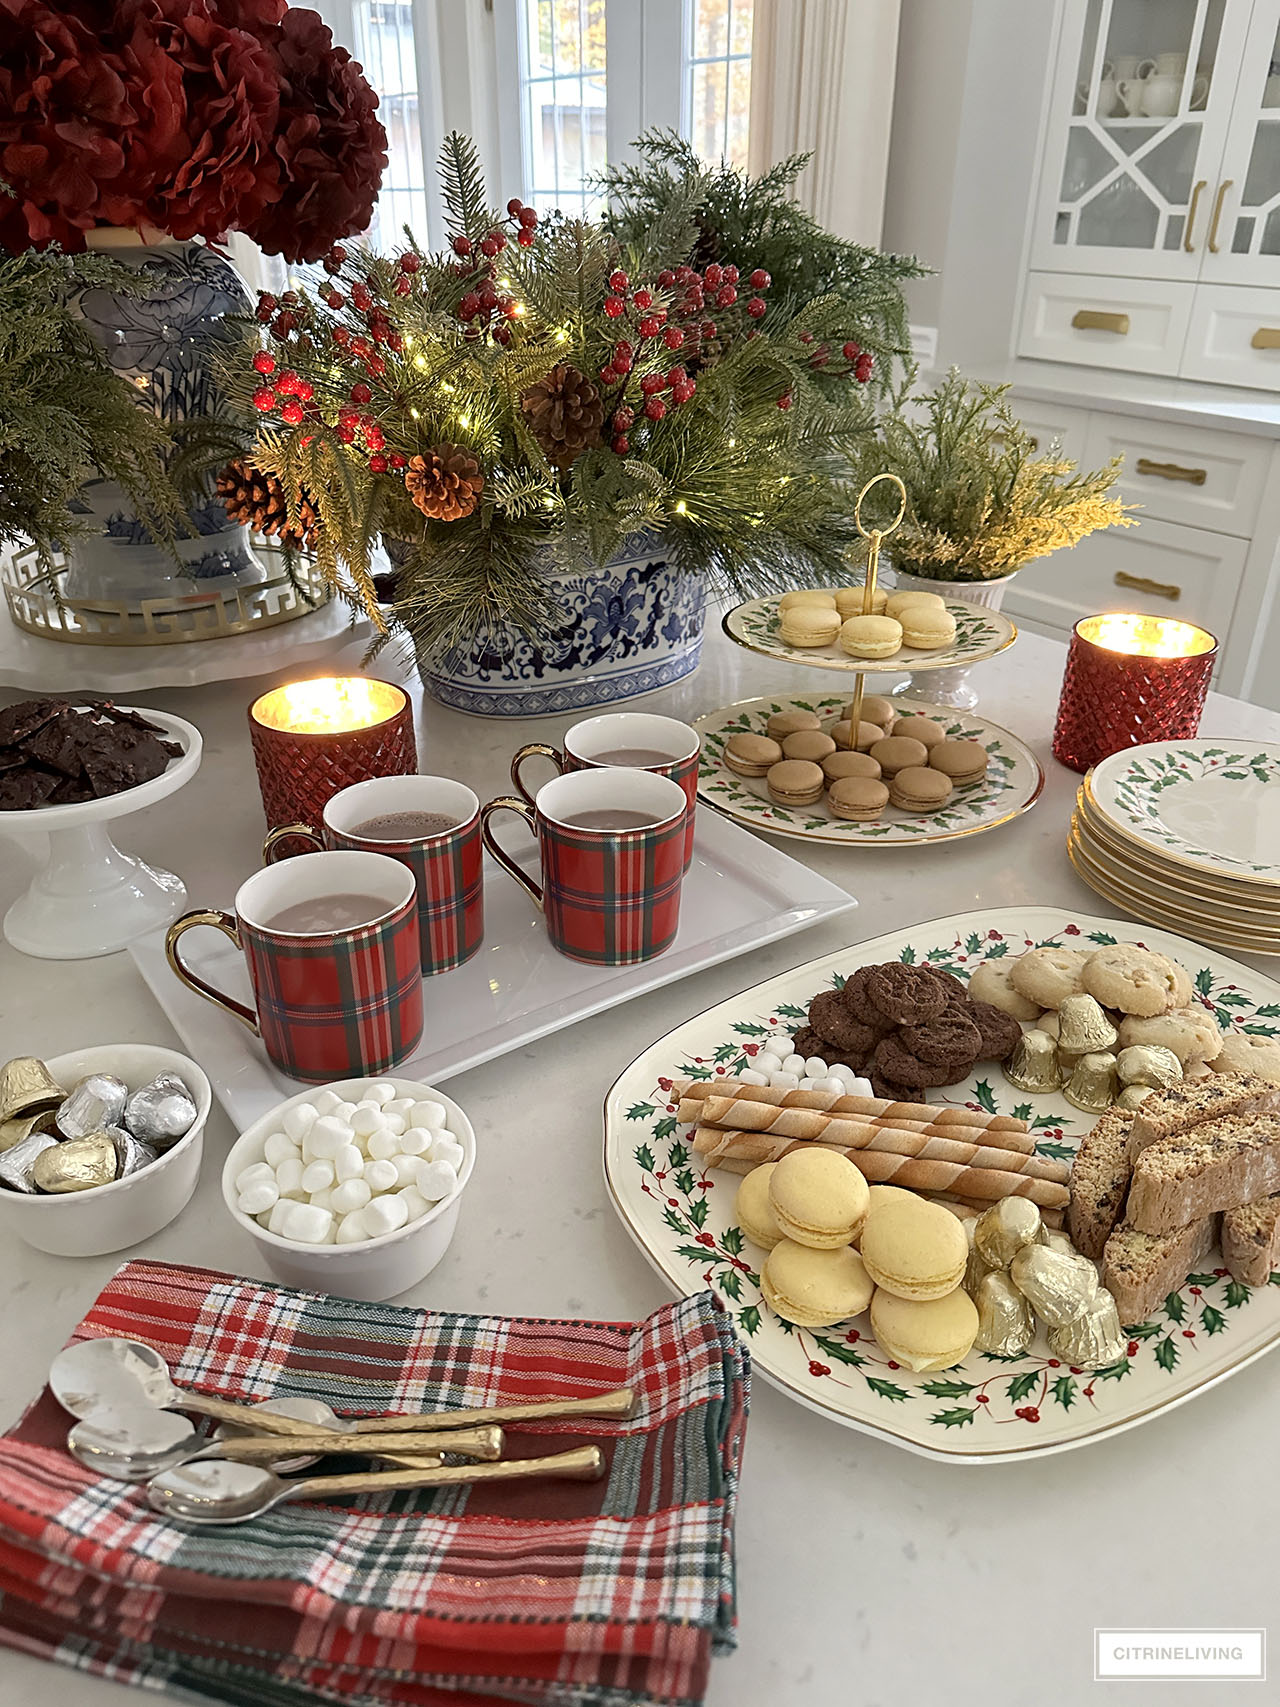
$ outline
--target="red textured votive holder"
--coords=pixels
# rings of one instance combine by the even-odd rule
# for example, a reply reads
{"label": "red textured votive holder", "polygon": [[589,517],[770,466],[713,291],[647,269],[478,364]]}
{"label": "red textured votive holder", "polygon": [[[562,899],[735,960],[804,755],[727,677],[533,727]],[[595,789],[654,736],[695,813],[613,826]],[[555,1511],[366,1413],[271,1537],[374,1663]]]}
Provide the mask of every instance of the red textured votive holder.
{"label": "red textured votive holder", "polygon": [[291,823],[320,824],[327,801],[349,785],[376,777],[416,773],[417,760],[411,703],[402,688],[374,678],[350,676],[312,679],[289,684],[262,695],[249,707],[251,738],[268,829]]}
{"label": "red textured votive holder", "polygon": [[1191,739],[1197,732],[1219,645],[1213,634],[1195,625],[1158,617],[1124,613],[1107,613],[1082,619],[1074,626],[1051,750],[1060,762],[1081,773],[1115,752],[1149,742]]}

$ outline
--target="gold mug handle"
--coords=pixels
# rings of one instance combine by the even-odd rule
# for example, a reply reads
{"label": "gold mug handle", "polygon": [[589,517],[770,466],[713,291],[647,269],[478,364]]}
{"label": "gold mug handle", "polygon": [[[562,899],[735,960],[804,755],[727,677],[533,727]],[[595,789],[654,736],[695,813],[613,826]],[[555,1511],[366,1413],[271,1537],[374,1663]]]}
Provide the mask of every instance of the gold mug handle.
{"label": "gold mug handle", "polygon": [[538,835],[536,816],[533,806],[524,800],[514,797],[498,797],[481,807],[481,833],[484,846],[531,897],[541,911],[543,904],[543,891],[541,885],[527,875],[508,853],[499,845],[492,832],[491,820],[499,811],[508,810],[520,816],[528,825],[536,840]]}
{"label": "gold mug handle", "polygon": [[524,744],[516,753],[511,761],[510,770],[511,779],[518,792],[529,805],[534,805],[534,797],[522,779],[521,770],[523,763],[531,757],[540,756],[550,760],[559,774],[564,774],[567,762],[564,753],[550,744],[538,742]]}
{"label": "gold mug handle", "polygon": [[199,926],[210,926],[222,932],[240,950],[241,944],[235,917],[222,910],[193,910],[178,918],[167,930],[165,942],[166,959],[180,981],[197,994],[233,1015],[255,1035],[260,1035],[256,1017],[252,1009],[219,991],[184,964],[177,951],[178,939],[189,929]]}
{"label": "gold mug handle", "polygon": [[262,847],[262,856],[264,864],[275,864],[275,851],[279,844],[286,839],[295,838],[309,840],[314,843],[316,851],[323,851],[323,840],[318,832],[304,823],[293,823],[272,828],[265,837]]}

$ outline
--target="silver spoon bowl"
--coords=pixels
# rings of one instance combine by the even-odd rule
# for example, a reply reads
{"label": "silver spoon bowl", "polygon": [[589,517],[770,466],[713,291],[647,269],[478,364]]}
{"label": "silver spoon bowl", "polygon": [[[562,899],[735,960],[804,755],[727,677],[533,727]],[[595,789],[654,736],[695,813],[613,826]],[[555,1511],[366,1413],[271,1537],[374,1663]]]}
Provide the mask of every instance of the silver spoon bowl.
{"label": "silver spoon bowl", "polygon": [[83,1419],[100,1410],[130,1408],[143,1404],[159,1410],[185,1410],[220,1421],[250,1426],[255,1432],[305,1435],[315,1427],[274,1410],[234,1403],[176,1386],[160,1353],[145,1343],[114,1337],[83,1341],[65,1348],[52,1362],[48,1384],[61,1405],[73,1415]]}

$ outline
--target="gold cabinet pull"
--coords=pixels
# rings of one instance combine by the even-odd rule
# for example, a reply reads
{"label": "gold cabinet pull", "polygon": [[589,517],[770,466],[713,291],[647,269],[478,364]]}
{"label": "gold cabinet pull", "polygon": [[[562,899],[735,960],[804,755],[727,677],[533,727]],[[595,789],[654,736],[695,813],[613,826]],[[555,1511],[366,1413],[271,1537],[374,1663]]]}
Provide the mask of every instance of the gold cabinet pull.
{"label": "gold cabinet pull", "polygon": [[1251,347],[1255,349],[1280,349],[1280,327],[1258,327],[1251,340]]}
{"label": "gold cabinet pull", "polygon": [[1078,329],[1093,329],[1107,331],[1120,335],[1127,335],[1130,330],[1130,317],[1127,313],[1096,310],[1083,308],[1077,310],[1071,320],[1072,327]]}
{"label": "gold cabinet pull", "polygon": [[1182,589],[1178,584],[1162,583],[1150,578],[1135,575],[1118,570],[1114,576],[1114,583],[1117,587],[1175,601],[1180,598]]}
{"label": "gold cabinet pull", "polygon": [[1136,471],[1139,475],[1183,482],[1203,487],[1207,479],[1207,469],[1187,467],[1169,462],[1159,462],[1141,456],[1136,463]]}
{"label": "gold cabinet pull", "polygon": [[1190,254],[1194,248],[1192,233],[1200,196],[1207,185],[1207,180],[1198,180],[1195,184],[1193,189],[1186,221],[1183,242],[1183,249]]}
{"label": "gold cabinet pull", "polygon": [[1227,179],[1220,184],[1216,193],[1211,220],[1207,246],[1210,253],[1219,253],[1219,245],[1217,240],[1219,224],[1227,191],[1232,187],[1233,180]]}

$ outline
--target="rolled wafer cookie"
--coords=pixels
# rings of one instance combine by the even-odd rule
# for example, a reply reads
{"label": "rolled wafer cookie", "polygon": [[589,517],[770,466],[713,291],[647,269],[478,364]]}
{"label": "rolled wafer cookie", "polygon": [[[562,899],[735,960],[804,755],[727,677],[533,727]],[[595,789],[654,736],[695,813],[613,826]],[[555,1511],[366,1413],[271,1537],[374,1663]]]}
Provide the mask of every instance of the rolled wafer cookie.
{"label": "rolled wafer cookie", "polygon": [[[894,1184],[908,1189],[954,1193],[990,1203],[1011,1195],[1021,1196],[1050,1209],[1064,1208],[1070,1198],[1067,1185],[993,1168],[974,1168],[960,1163],[918,1159],[881,1151],[850,1148],[842,1151],[870,1183]],[[786,1155],[812,1146],[807,1142],[753,1133],[698,1127],[694,1135],[694,1149],[709,1165],[748,1164],[732,1171],[745,1171],[764,1162],[778,1161]]]}
{"label": "rolled wafer cookie", "polygon": [[[977,1128],[940,1127],[922,1124],[906,1128],[872,1120],[838,1116],[808,1109],[780,1108],[739,1099],[708,1097],[701,1103],[700,1125],[759,1132],[774,1136],[813,1141],[842,1148],[873,1148],[906,1155],[928,1154],[974,1166],[996,1166],[1065,1184],[1070,1175],[1067,1164],[1008,1148],[1001,1141],[1004,1135]],[[983,1148],[1002,1158],[992,1163],[972,1159]],[[979,1142],[990,1136],[990,1146]]]}
{"label": "rolled wafer cookie", "polygon": [[[941,1104],[898,1102],[874,1097],[838,1096],[830,1092],[791,1090],[780,1087],[756,1086],[729,1078],[704,1081],[684,1078],[672,1082],[669,1101],[702,1100],[709,1096],[723,1096],[786,1107],[812,1108],[819,1111],[918,1122],[974,1126],[1002,1134],[1001,1142],[1010,1148],[1023,1148],[1007,1141],[1009,1135],[1028,1134],[1026,1121],[1011,1116],[991,1115]],[[1026,1148],[1035,1146],[1033,1138]]]}
{"label": "rolled wafer cookie", "polygon": [[[955,1162],[974,1168],[993,1168],[1067,1184],[1070,1169],[1063,1162],[957,1138],[954,1131],[938,1133],[927,1130],[907,1131],[870,1122],[836,1119],[801,1110],[784,1110],[768,1129],[752,1128],[772,1138],[787,1138],[819,1143],[824,1148],[872,1150],[922,1159]],[[730,1112],[743,1106],[715,1099],[705,1100],[706,1117],[698,1129],[704,1131],[716,1126],[727,1133],[741,1129],[715,1117],[722,1106]],[[820,1131],[796,1130],[807,1122],[824,1122]]]}
{"label": "rolled wafer cookie", "polygon": [[[1033,1154],[1036,1141],[1032,1135],[993,1127],[941,1120],[930,1121],[857,1114],[851,1111],[841,1111],[839,1103],[873,1100],[853,1098],[842,1099],[826,1098],[833,1105],[827,1111],[794,1104],[761,1104],[745,1097],[724,1100],[734,1109],[748,1113],[724,1118],[716,1117],[712,1123],[733,1126],[742,1129],[766,1129],[756,1124],[770,1109],[807,1118],[811,1116],[854,1119],[871,1122],[881,1127],[911,1132],[925,1131],[975,1142],[989,1137],[1003,1148]],[[705,1113],[708,1103],[722,1100],[709,1096],[703,1099],[685,1098],[677,1105],[677,1119],[682,1124],[696,1124],[713,1119]],[[806,1129],[794,1131],[794,1136],[809,1136]],[[933,1105],[897,1105],[919,1107],[922,1113]],[[786,1130],[771,1123],[768,1130]]]}

